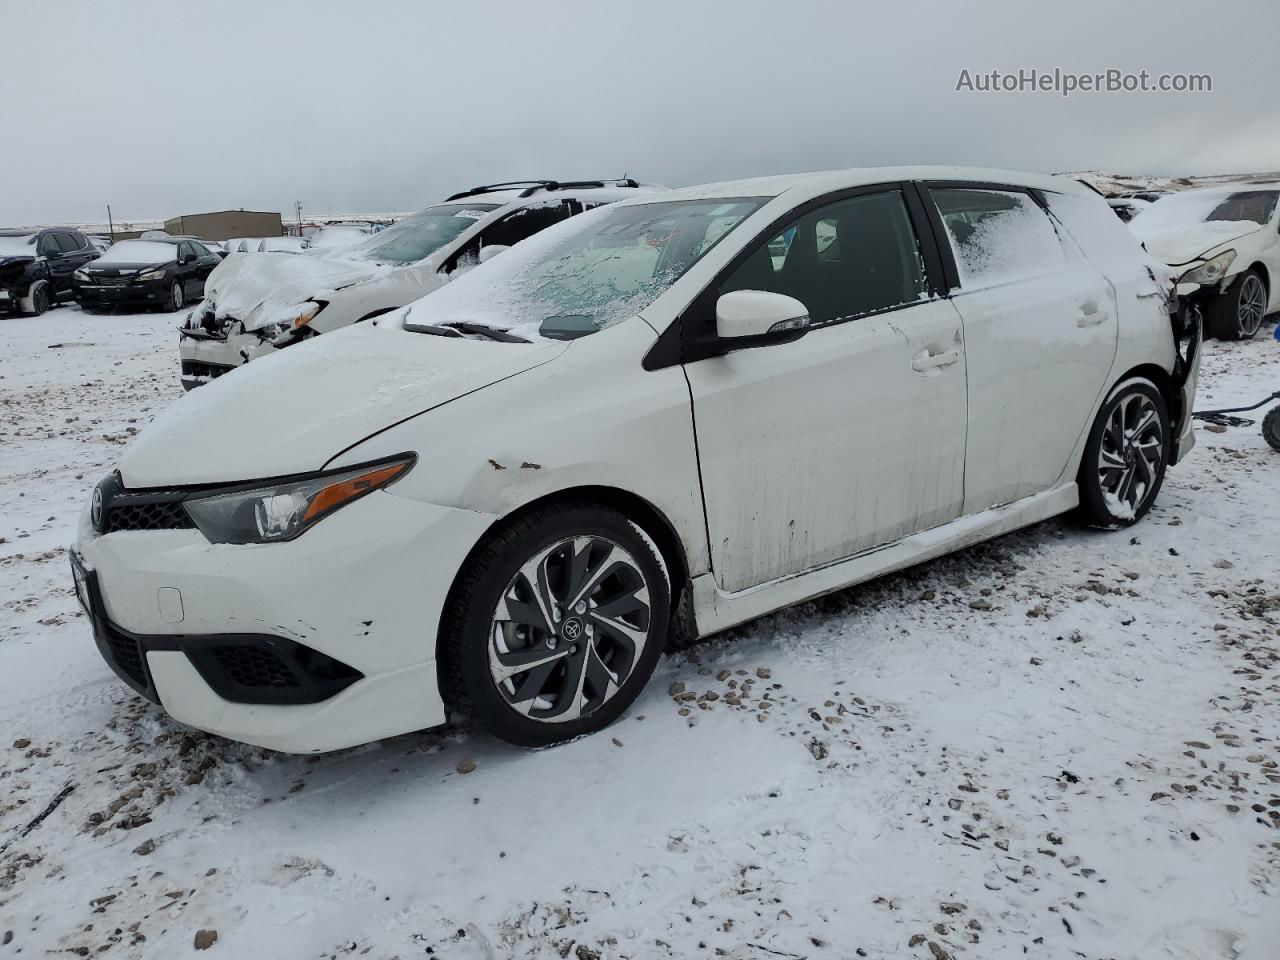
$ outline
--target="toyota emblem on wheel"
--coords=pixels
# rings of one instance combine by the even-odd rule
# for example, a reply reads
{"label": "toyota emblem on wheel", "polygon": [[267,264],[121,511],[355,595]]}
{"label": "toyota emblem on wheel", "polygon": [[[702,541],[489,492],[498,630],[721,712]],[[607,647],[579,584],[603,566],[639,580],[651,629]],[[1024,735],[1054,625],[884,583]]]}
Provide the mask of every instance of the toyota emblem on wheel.
{"label": "toyota emblem on wheel", "polygon": [[572,617],[567,620],[563,626],[562,631],[565,638],[571,641],[576,641],[580,636],[582,632],[582,621],[576,617]]}
{"label": "toyota emblem on wheel", "polygon": [[91,521],[95,530],[102,531],[103,523],[103,495],[100,488],[95,488],[92,495],[91,504]]}

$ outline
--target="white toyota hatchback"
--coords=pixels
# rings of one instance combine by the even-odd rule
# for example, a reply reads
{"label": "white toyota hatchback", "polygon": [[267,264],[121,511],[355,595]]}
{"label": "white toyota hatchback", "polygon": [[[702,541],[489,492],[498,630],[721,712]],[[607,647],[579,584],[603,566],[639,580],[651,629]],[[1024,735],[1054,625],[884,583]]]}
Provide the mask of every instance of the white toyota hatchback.
{"label": "white toyota hatchback", "polygon": [[178,401],[136,439],[86,507],[71,565],[101,653],[124,681],[186,724],[287,752],[323,751],[441,724],[456,710],[517,745],[543,745],[602,729],[635,700],[665,648],[1073,509],[1088,523],[1117,528],[1141,518],[1158,495],[1166,468],[1189,450],[1197,339],[1180,349],[1165,294],[1142,252],[1101,198],[1057,180],[1011,172],[893,167],[715,184],[640,197],[570,219],[411,306],[267,358]]}

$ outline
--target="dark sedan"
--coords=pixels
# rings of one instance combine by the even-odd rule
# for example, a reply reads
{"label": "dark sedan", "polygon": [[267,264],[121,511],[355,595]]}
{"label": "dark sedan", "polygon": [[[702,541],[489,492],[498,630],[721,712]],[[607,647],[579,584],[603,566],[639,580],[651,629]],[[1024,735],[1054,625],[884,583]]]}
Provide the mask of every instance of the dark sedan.
{"label": "dark sedan", "polygon": [[221,259],[194,238],[170,237],[121,241],[115,244],[100,258],[74,274],[73,283],[76,301],[87,311],[123,306],[150,306],[167,311],[178,311],[188,302],[203,297],[205,281]]}
{"label": "dark sedan", "polygon": [[39,230],[0,230],[0,310],[40,315],[62,299],[70,299],[72,295],[72,273],[98,257],[98,251],[81,232],[69,228],[48,228]]}

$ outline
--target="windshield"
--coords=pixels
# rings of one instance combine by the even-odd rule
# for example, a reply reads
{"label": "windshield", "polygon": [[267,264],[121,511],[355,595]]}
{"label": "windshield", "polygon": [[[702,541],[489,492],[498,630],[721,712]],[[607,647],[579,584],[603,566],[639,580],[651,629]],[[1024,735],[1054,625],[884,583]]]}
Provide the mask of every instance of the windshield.
{"label": "windshield", "polygon": [[1274,212],[1280,191],[1272,190],[1246,190],[1234,191],[1207,190],[1186,192],[1163,197],[1137,215],[1131,223],[1131,229],[1143,233],[1152,233],[1176,229],[1195,224],[1220,222],[1266,224]]}
{"label": "windshield", "polygon": [[258,250],[262,252],[278,252],[299,253],[307,248],[307,241],[302,238],[285,237],[264,240],[258,245]]}
{"label": "windshield", "polygon": [[34,243],[34,235],[27,235],[23,236],[0,236],[0,257],[11,257],[36,256],[36,249]]}
{"label": "windshield", "polygon": [[140,240],[125,240],[115,244],[92,264],[96,267],[122,263],[129,264],[153,264],[166,263],[177,259],[177,246],[171,243]]}
{"label": "windshield", "polygon": [[590,334],[640,313],[767,198],[671,201],[625,206],[606,206],[553,227],[452,282],[414,305],[406,321],[406,328],[464,322],[504,330],[527,339],[569,339]]}
{"label": "windshield", "polygon": [[499,205],[498,204],[463,204],[437,205],[410,216],[375,234],[348,253],[349,258],[392,264],[406,264],[420,261],[456,238]]}

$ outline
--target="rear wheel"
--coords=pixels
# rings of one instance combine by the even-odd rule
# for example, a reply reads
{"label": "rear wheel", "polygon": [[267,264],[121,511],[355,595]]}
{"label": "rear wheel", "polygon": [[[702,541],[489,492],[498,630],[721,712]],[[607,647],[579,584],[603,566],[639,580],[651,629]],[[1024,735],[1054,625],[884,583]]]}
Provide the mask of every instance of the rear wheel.
{"label": "rear wheel", "polygon": [[649,542],[618,511],[586,503],[548,506],[500,529],[474,552],[453,590],[443,626],[441,684],[445,699],[498,737],[521,746],[544,746],[594,732],[610,724],[633,702],[650,677],[665,645],[670,622],[670,588],[664,569]]}
{"label": "rear wheel", "polygon": [[1255,335],[1262,324],[1268,300],[1268,291],[1265,281],[1258,271],[1251,269],[1239,275],[1222,295],[1212,298],[1209,304],[1208,315],[1210,333],[1219,339],[1230,340],[1249,339]]}
{"label": "rear wheel", "polygon": [[1143,517],[1154,503],[1164,480],[1170,444],[1170,428],[1165,400],[1155,384],[1144,378],[1131,378],[1118,385],[1103,404],[1087,441],[1078,476],[1081,518],[1088,524],[1106,528],[1116,528],[1130,525]]}

